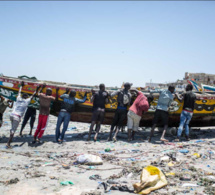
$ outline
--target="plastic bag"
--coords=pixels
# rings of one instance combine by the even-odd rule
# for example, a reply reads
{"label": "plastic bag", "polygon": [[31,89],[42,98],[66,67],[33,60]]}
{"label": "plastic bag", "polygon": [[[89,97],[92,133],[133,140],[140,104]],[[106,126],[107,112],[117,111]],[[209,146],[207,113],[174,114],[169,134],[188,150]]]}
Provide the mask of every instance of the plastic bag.
{"label": "plastic bag", "polygon": [[135,188],[135,193],[142,194],[148,194],[152,191],[156,190],[163,187],[167,185],[168,183],[165,176],[159,168],[152,166],[146,166],[142,171],[140,178],[140,183],[137,183],[133,184],[134,190]]}
{"label": "plastic bag", "polygon": [[62,185],[74,185],[74,183],[70,181],[63,181],[59,183]]}
{"label": "plastic bag", "polygon": [[77,157],[77,162],[81,164],[92,165],[102,165],[103,163],[102,159],[98,156],[93,155],[89,154],[84,154]]}

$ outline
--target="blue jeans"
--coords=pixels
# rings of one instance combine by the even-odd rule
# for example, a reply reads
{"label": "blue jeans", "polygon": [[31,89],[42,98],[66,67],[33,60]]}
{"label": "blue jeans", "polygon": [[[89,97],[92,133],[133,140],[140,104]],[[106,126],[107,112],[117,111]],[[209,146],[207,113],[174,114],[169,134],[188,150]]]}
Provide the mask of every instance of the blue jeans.
{"label": "blue jeans", "polygon": [[[71,116],[71,114],[67,112],[63,112],[61,111],[58,116],[58,118],[57,123],[55,137],[56,135],[56,140],[57,142],[59,138],[60,139],[63,140],[64,138],[65,133],[68,127]],[[60,132],[60,129],[62,122],[64,123],[63,125],[63,129],[61,134]]]}
{"label": "blue jeans", "polygon": [[193,115],[194,114],[183,110],[180,117],[180,124],[178,129],[177,136],[180,137],[182,133],[184,127],[185,125],[185,135],[188,136],[189,136],[189,123],[192,118]]}

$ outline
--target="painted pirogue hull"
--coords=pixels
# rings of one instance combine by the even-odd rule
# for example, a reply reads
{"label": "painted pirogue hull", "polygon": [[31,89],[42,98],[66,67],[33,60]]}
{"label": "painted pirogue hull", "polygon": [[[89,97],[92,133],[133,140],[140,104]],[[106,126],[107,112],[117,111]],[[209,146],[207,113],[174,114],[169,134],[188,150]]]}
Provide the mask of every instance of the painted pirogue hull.
{"label": "painted pirogue hull", "polygon": [[[215,96],[210,94],[205,93],[201,96],[201,100],[196,101],[194,113],[190,126],[200,127],[203,126],[215,126]],[[25,85],[22,91],[31,95],[35,90],[37,86],[46,83],[46,88],[53,88],[53,96],[57,95],[56,94],[56,87],[60,87],[59,95],[63,94],[66,88],[75,89],[77,93],[76,98],[83,98],[85,92],[90,92],[90,89],[95,88],[90,86],[73,85],[69,85],[64,83],[60,83],[45,81],[37,81],[25,80]],[[22,80],[10,77],[0,76],[0,95],[1,95],[11,100],[15,101],[18,92],[19,86]],[[85,103],[77,105],[74,113],[72,113],[71,118],[72,121],[90,123],[92,115],[92,104],[90,101],[91,93],[87,94],[87,99]],[[169,126],[178,127],[180,120],[180,114],[182,110],[183,105],[176,100],[175,105],[170,108],[169,115]],[[148,112],[144,114],[140,122],[140,126],[148,127],[152,125],[154,114],[156,108],[157,100],[159,96],[155,94],[155,99],[152,104]],[[105,117],[104,124],[111,124],[113,119],[115,110],[117,105],[116,97],[111,99],[111,103],[106,105],[106,112]],[[51,114],[57,116],[59,112],[60,108],[61,101],[52,103],[54,104],[51,107]],[[31,103],[35,108],[39,109],[39,98],[35,97]],[[115,89],[107,88],[108,91],[113,91],[117,89]],[[159,122],[158,126],[163,126]],[[45,88],[43,92],[45,92]]]}

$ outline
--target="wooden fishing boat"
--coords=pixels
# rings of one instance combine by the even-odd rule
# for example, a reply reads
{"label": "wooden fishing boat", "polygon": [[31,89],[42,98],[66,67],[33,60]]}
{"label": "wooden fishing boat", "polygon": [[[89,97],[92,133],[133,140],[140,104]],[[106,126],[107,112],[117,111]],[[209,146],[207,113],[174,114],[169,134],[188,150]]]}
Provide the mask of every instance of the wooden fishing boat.
{"label": "wooden fishing boat", "polygon": [[[82,99],[85,92],[92,92],[91,89],[97,90],[99,86],[93,86],[75,85],[57,82],[47,81],[40,81],[35,79],[17,78],[10,77],[4,76],[0,76],[0,95],[1,95],[15,102],[21,81],[25,81],[25,85],[22,91],[29,94],[29,95],[33,94],[39,84],[40,85],[46,84],[46,88],[52,88],[54,97],[56,94],[56,87],[60,87],[59,95],[65,93],[65,89],[69,88],[76,91],[77,93],[76,97]],[[201,94],[201,99],[196,101],[194,113],[190,126],[196,127],[207,126],[215,126],[215,94],[211,94],[207,93],[197,92],[197,93]],[[77,105],[75,112],[72,113],[71,118],[72,121],[90,123],[92,115],[92,104],[90,101],[92,94],[90,93],[87,95],[87,99],[85,103]],[[169,127],[178,127],[180,120],[180,115],[182,110],[183,104],[176,100],[175,100],[169,111],[170,115],[169,120]],[[147,127],[151,126],[159,95],[155,93],[154,96],[155,98],[148,112],[144,114],[139,125]],[[117,102],[116,97],[111,99],[110,103],[106,105],[106,112],[105,117],[104,124],[111,124],[113,119],[115,110],[117,107]],[[61,101],[59,97],[59,102],[54,102],[51,108],[51,114],[57,116],[59,112],[60,108]],[[39,98],[35,97],[31,103],[35,108],[39,109]],[[106,89],[110,93],[118,89],[116,88],[106,88]],[[43,90],[44,94],[46,89],[45,89]],[[148,92],[142,92],[147,94]],[[158,126],[162,126],[159,123]]]}

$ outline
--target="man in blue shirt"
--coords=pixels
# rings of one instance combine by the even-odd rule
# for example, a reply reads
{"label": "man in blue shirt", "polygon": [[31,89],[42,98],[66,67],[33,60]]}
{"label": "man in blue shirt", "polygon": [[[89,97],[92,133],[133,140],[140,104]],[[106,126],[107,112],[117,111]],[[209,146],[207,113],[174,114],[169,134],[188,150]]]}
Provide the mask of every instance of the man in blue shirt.
{"label": "man in blue shirt", "polygon": [[172,102],[173,102],[174,96],[173,94],[175,90],[175,87],[171,85],[171,86],[168,87],[168,90],[164,90],[150,91],[153,92],[160,93],[160,95],[158,101],[156,110],[154,115],[153,124],[151,131],[150,138],[149,137],[149,142],[150,142],[152,137],[154,133],[154,130],[156,126],[160,119],[161,119],[163,126],[164,124],[164,129],[162,135],[160,139],[161,141],[168,142],[168,140],[164,138],[166,131],[168,127],[168,116],[169,118],[168,110]]}
{"label": "man in blue shirt", "polygon": [[[81,99],[75,98],[76,94],[76,91],[72,90],[71,90],[69,95],[68,92],[69,94],[69,89],[67,87],[66,91],[67,92],[59,97],[63,100],[61,104],[61,109],[59,114],[58,117],[56,129],[56,141],[60,143],[62,143],[64,138],[65,133],[68,127],[71,116],[71,114],[75,109],[75,104],[79,103],[83,103],[86,101],[86,97],[87,91],[85,94],[83,99]],[[60,133],[60,127],[62,123],[64,123],[62,133]],[[57,88],[57,92],[56,96],[58,96],[58,92],[59,88]]]}

